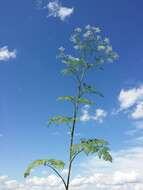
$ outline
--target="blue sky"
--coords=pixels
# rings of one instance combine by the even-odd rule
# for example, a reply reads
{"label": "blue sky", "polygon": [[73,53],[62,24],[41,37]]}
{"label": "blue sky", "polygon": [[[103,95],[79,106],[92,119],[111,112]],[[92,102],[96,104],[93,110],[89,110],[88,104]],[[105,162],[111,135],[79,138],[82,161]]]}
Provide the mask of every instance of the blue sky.
{"label": "blue sky", "polygon": [[[84,109],[90,118],[85,121],[81,121],[77,130],[77,138],[85,137],[96,137],[109,139],[114,156],[122,157],[122,151],[124,155],[134,151],[140,157],[134,158],[133,163],[140,161],[141,153],[143,142],[142,136],[143,124],[143,59],[142,55],[143,45],[143,23],[142,25],[143,14],[142,10],[143,4],[141,0],[132,1],[126,0],[119,1],[109,0],[108,1],[102,0],[67,1],[61,0],[61,8],[66,8],[66,14],[62,12],[54,12],[47,6],[51,1],[43,1],[43,2],[31,0],[27,1],[20,1],[16,0],[10,1],[6,0],[0,2],[0,91],[0,148],[1,152],[0,161],[0,176],[6,175],[10,177],[7,180],[13,179],[23,181],[23,173],[28,163],[33,160],[41,158],[51,157],[64,160],[67,148],[66,139],[68,137],[66,127],[60,128],[61,127],[46,128],[45,125],[49,117],[61,113],[70,113],[70,106],[56,101],[57,97],[63,95],[74,94],[74,81],[69,77],[64,77],[59,73],[63,66],[56,57],[58,54],[58,48],[62,45],[65,47],[67,52],[71,50],[71,44],[69,40],[69,36],[75,27],[83,27],[89,24],[95,26],[99,26],[110,39],[114,49],[119,54],[120,59],[114,63],[105,65],[104,71],[97,71],[90,73],[89,82],[94,85],[104,94],[104,98],[95,97],[96,106],[89,108],[81,108],[81,117]],[[118,179],[124,179],[125,183],[123,188],[128,190],[133,187],[127,180],[128,175],[120,177],[125,172],[117,170],[115,164],[106,170],[113,170]],[[133,176],[139,176],[135,181],[139,181],[134,188],[140,190],[143,188],[139,179],[143,176],[140,165],[129,169],[134,174],[130,178],[134,179]],[[99,109],[104,111],[105,115],[102,122],[97,119],[91,119]],[[80,175],[86,175],[82,171],[83,164],[80,169],[75,169],[74,175],[76,176],[81,169]],[[92,163],[94,158],[88,158],[89,166],[93,167]],[[5,185],[0,181],[2,188],[7,190],[9,185]],[[77,163],[82,163],[84,159],[79,159]],[[108,188],[102,187],[98,189],[106,189]]]}

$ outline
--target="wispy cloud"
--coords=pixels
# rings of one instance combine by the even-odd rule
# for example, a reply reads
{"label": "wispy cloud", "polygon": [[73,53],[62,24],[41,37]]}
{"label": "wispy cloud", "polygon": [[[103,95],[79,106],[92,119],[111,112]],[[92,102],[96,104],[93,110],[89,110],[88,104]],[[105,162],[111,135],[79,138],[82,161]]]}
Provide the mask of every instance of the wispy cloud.
{"label": "wispy cloud", "polygon": [[16,58],[16,50],[14,50],[10,51],[7,46],[3,46],[5,47],[0,48],[0,61],[8,61],[8,60]]}
{"label": "wispy cloud", "polygon": [[101,123],[102,123],[104,118],[107,116],[107,112],[105,110],[98,108],[100,109],[96,109],[94,114],[90,114],[90,110],[89,112],[90,106],[86,105],[82,108],[81,112],[82,110],[82,116],[81,114],[80,119],[82,122],[86,122],[92,120],[97,121]]}
{"label": "wispy cloud", "polygon": [[48,10],[48,17],[52,17],[50,16],[57,18],[61,18],[59,19],[63,21],[68,17],[69,17],[73,14],[74,10],[73,6],[72,8],[71,8],[60,5],[62,4],[57,0],[52,0],[54,1],[50,1],[47,5],[46,7]]}
{"label": "wispy cloud", "polygon": [[135,119],[142,119],[143,117],[143,101],[139,101],[141,102],[138,102],[131,115],[132,118]]}

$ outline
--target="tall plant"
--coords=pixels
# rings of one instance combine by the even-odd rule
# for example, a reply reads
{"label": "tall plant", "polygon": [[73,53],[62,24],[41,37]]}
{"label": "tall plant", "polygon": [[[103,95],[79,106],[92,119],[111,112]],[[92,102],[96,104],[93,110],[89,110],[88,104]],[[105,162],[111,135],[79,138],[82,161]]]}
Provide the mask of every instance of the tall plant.
{"label": "tall plant", "polygon": [[26,177],[30,175],[32,169],[42,165],[47,166],[52,169],[55,173],[61,180],[65,188],[65,190],[69,190],[71,175],[72,168],[74,160],[82,153],[85,153],[87,156],[91,154],[95,154],[101,159],[112,162],[112,158],[109,152],[109,145],[107,141],[103,139],[96,139],[98,138],[90,139],[81,139],[79,143],[75,145],[75,130],[79,121],[78,115],[81,104],[90,105],[94,103],[85,96],[89,94],[94,94],[99,96],[103,95],[92,86],[87,83],[88,71],[95,69],[101,69],[103,63],[112,62],[118,58],[118,54],[113,51],[109,38],[105,37],[99,27],[93,27],[89,25],[84,28],[85,29],[76,28],[71,36],[70,40],[72,41],[74,49],[77,51],[76,56],[68,55],[70,54],[65,54],[65,50],[63,47],[59,48],[60,52],[59,56],[62,61],[65,65],[65,69],[61,72],[66,75],[70,75],[74,77],[76,82],[75,84],[76,88],[76,96],[63,96],[58,98],[59,100],[71,102],[72,106],[72,116],[64,116],[60,115],[53,117],[49,120],[48,125],[53,125],[51,124],[58,125],[66,124],[70,127],[70,131],[69,142],[69,150],[67,150],[67,155],[69,152],[69,158],[68,163],[66,163],[68,170],[67,178],[65,179],[59,171],[59,169],[64,169],[65,165],[64,161],[52,159],[45,159],[37,160],[30,164],[25,172],[24,176]]}

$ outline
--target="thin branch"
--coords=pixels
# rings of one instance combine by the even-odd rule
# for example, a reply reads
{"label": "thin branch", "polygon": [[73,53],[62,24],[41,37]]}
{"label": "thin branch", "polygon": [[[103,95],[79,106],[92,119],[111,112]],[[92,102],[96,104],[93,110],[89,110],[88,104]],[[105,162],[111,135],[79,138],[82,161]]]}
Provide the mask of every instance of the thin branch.
{"label": "thin branch", "polygon": [[55,168],[48,164],[45,165],[47,166],[53,170],[61,179],[66,189],[66,183],[64,179],[60,174]]}
{"label": "thin branch", "polygon": [[71,160],[72,163],[76,157],[83,151],[83,149],[81,150],[75,154]]}

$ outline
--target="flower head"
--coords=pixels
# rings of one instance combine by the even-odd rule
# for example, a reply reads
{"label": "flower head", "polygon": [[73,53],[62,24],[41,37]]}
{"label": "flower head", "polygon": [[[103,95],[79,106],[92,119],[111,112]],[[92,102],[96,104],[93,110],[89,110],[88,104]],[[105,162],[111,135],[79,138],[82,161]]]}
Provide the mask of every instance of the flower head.
{"label": "flower head", "polygon": [[62,45],[59,49],[60,52],[64,52],[65,50],[65,49]]}
{"label": "flower head", "polygon": [[76,27],[74,31],[79,33],[83,30],[81,28],[77,27],[77,29]]}

